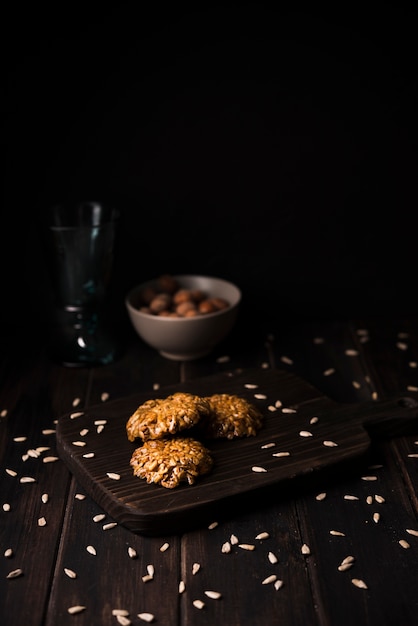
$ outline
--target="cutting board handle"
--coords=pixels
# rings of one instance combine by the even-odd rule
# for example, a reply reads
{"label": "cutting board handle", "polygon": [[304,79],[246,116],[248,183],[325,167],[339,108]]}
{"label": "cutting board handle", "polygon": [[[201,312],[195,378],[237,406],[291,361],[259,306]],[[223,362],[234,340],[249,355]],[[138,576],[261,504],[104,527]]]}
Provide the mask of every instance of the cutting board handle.
{"label": "cutting board handle", "polygon": [[411,434],[418,434],[418,399],[412,396],[403,394],[399,394],[389,398],[376,401],[369,401],[361,403],[364,412],[362,422],[372,439],[381,438],[387,438]]}

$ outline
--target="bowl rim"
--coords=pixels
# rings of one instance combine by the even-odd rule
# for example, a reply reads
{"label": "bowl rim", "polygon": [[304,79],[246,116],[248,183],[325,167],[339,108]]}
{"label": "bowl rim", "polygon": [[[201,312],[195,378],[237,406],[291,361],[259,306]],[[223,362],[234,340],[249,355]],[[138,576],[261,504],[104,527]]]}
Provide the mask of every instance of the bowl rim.
{"label": "bowl rim", "polygon": [[144,281],[129,290],[125,298],[125,304],[128,310],[140,318],[148,320],[158,320],[158,323],[197,323],[207,319],[221,316],[228,312],[237,308],[241,302],[242,296],[241,290],[235,283],[223,278],[215,276],[199,274],[176,274],[171,276],[177,280],[193,278],[201,279],[214,280],[221,282],[236,290],[236,301],[225,308],[220,310],[192,317],[168,317],[155,315],[141,311],[132,305],[131,297],[146,286],[156,282],[158,277]]}

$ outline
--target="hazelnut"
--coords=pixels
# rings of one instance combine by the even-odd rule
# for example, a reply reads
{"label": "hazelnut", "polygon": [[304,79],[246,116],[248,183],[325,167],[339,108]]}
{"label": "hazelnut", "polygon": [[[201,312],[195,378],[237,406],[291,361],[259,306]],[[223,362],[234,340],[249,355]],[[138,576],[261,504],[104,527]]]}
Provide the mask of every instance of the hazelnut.
{"label": "hazelnut", "polygon": [[178,315],[181,316],[190,316],[192,312],[197,312],[196,307],[194,303],[190,301],[184,301],[177,305],[175,310]]}
{"label": "hazelnut", "polygon": [[167,294],[161,293],[156,296],[152,300],[149,305],[151,312],[157,314],[164,310],[169,309],[171,304],[171,297]]}
{"label": "hazelnut", "polygon": [[175,305],[179,304],[183,302],[190,301],[192,300],[191,294],[191,290],[185,289],[179,289],[173,296],[173,301]]}
{"label": "hazelnut", "polygon": [[175,293],[178,289],[178,284],[176,280],[172,276],[168,274],[164,274],[159,277],[158,282],[161,291],[167,293],[171,295]]}

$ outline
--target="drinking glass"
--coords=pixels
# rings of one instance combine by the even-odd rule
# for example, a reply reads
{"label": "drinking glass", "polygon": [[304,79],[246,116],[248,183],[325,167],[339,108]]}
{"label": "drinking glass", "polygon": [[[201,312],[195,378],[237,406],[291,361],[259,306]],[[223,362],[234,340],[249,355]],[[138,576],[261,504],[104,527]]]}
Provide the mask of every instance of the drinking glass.
{"label": "drinking glass", "polygon": [[111,329],[107,295],[112,272],[118,211],[102,202],[90,201],[67,201],[53,206],[47,211],[44,229],[48,266],[49,266],[54,304],[53,326],[51,334],[51,356],[63,365],[74,367],[104,365],[110,363],[116,358],[118,351],[118,343]]}

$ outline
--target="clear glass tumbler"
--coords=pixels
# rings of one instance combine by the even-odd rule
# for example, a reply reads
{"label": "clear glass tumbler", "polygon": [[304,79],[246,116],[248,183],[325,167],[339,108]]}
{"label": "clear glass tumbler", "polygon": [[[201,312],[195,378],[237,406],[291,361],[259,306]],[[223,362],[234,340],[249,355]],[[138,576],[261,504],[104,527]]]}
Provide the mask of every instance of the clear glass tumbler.
{"label": "clear glass tumbler", "polygon": [[53,326],[51,334],[51,356],[63,365],[75,367],[103,365],[113,362],[118,352],[118,343],[110,326],[107,296],[112,271],[118,212],[113,208],[101,202],[87,201],[75,202],[71,201],[55,205],[47,211],[45,228],[47,261],[49,267],[55,304]]}

